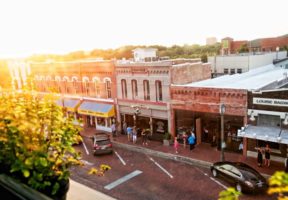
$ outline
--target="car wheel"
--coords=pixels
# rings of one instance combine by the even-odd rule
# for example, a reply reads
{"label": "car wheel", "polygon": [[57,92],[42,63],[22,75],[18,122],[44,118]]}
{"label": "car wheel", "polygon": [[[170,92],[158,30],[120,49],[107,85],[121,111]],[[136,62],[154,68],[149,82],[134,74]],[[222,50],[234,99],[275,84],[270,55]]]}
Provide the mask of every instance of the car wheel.
{"label": "car wheel", "polygon": [[238,192],[242,192],[242,187],[238,182],[236,185],[236,189]]}
{"label": "car wheel", "polygon": [[217,173],[216,169],[212,169],[212,173],[213,177],[217,177]]}

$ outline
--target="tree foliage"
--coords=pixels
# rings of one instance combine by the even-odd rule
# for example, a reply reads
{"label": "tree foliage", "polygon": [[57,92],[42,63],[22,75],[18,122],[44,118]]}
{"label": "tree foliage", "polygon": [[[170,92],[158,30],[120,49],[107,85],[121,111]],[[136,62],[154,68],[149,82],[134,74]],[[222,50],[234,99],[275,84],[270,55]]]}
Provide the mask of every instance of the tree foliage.
{"label": "tree foliage", "polygon": [[269,181],[269,185],[268,194],[277,194],[278,196],[278,200],[288,200],[288,173],[286,173],[282,171],[278,171],[274,173],[273,176],[270,177]]}
{"label": "tree foliage", "polygon": [[159,51],[157,53],[158,57],[162,57],[167,56],[172,59],[177,58],[201,58],[205,61],[206,57],[219,54],[220,49],[222,44],[218,43],[214,45],[206,45],[202,46],[198,45],[190,45],[186,44],[182,46],[178,45],[174,45],[170,47],[159,45],[144,46],[144,45],[133,46],[133,45],[124,46],[114,49],[95,49],[88,52],[80,51],[72,52],[65,55],[33,55],[27,59],[31,61],[43,62],[50,59],[57,61],[70,61],[91,58],[100,58],[108,60],[113,59],[123,59],[121,58],[129,59],[133,58],[132,50],[138,48],[155,48]]}
{"label": "tree foliage", "polygon": [[219,197],[218,200],[238,200],[240,195],[242,194],[235,189],[235,188],[230,187],[228,188],[227,189],[222,191],[219,193]]}

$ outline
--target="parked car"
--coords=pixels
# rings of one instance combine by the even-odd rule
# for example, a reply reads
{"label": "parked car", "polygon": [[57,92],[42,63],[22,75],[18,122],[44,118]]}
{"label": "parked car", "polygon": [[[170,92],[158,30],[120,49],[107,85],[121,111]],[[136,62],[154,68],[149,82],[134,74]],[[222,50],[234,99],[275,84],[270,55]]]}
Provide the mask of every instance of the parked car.
{"label": "parked car", "polygon": [[112,144],[110,139],[108,135],[104,133],[102,134],[100,134],[94,135],[93,140],[93,154],[95,155],[106,154],[113,153]]}
{"label": "parked car", "polygon": [[231,162],[225,161],[227,162],[217,162],[212,165],[211,168],[212,175],[215,177],[220,177],[224,179],[228,182],[235,186],[237,191],[241,192],[254,193],[266,191],[268,187],[268,185],[266,179],[258,172],[254,169],[248,165],[240,162]]}

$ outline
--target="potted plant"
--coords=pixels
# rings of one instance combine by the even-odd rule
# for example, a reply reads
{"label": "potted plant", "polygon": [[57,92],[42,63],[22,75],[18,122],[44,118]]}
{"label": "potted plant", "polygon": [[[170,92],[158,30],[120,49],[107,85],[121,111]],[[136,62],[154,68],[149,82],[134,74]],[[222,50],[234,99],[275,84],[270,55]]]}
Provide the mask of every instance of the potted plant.
{"label": "potted plant", "polygon": [[26,91],[19,93],[15,92],[11,93],[0,94],[0,171],[24,183],[30,187],[39,191],[49,196],[54,199],[65,199],[69,186],[69,166],[80,164],[79,155],[71,145],[76,142],[79,130],[73,123],[73,119],[65,116],[62,109],[55,104],[55,99],[51,97],[39,97],[31,92]]}
{"label": "potted plant", "polygon": [[171,142],[170,143],[171,139],[171,134],[168,132],[167,131],[164,135],[163,140],[163,145],[165,146],[169,146]]}

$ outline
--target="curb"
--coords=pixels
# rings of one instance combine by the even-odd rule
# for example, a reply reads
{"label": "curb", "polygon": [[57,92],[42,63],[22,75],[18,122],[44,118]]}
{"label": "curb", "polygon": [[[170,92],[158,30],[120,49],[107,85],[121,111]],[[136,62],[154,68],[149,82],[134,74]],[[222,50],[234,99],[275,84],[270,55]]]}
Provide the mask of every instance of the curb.
{"label": "curb", "polygon": [[[154,156],[166,159],[168,159],[181,162],[195,166],[202,167],[210,169],[210,167],[213,163],[205,161],[195,159],[183,156],[173,154],[169,153],[164,153],[159,151],[148,149],[144,147],[137,146],[126,144],[124,144],[120,142],[115,141],[115,140],[110,141],[117,147],[119,147],[125,149],[129,149],[129,150]],[[261,173],[261,175],[267,179],[272,176],[270,175]]]}
{"label": "curb", "polygon": [[188,164],[206,168],[211,168],[209,167],[213,164],[210,162],[204,161],[191,158],[183,156],[173,154],[169,153],[165,153],[154,150],[149,149],[142,147],[127,144],[119,143],[121,142],[112,141],[113,145],[114,145],[118,147],[131,150],[136,152],[143,153],[154,156],[166,159],[174,160],[175,161],[179,161]]}

